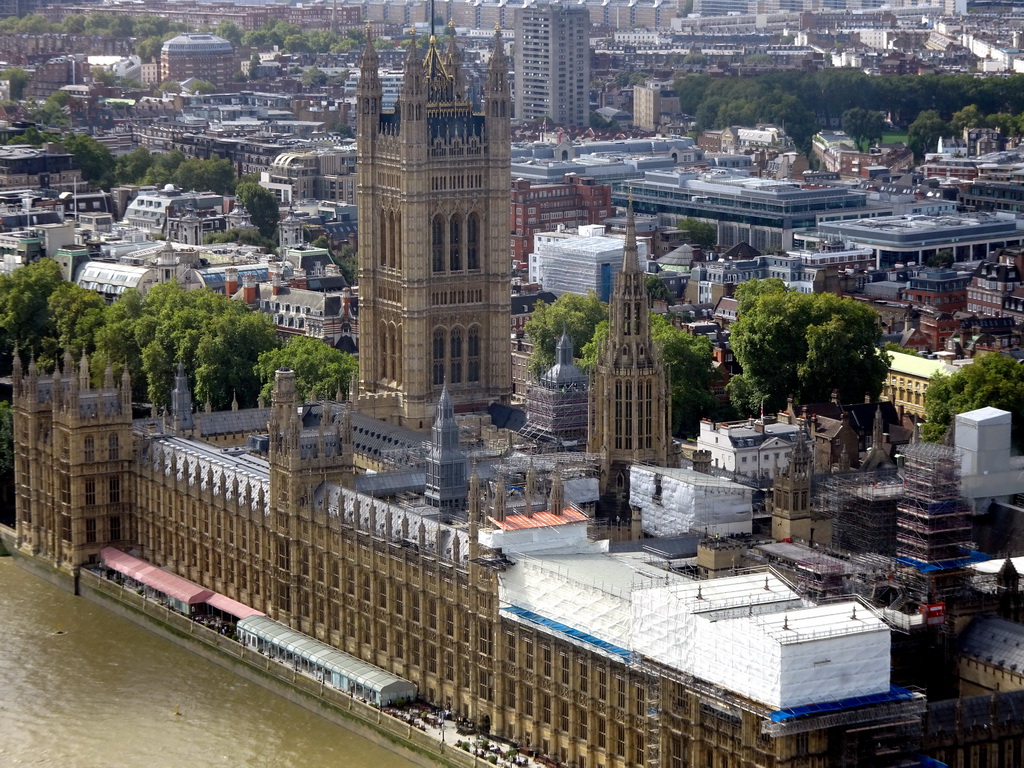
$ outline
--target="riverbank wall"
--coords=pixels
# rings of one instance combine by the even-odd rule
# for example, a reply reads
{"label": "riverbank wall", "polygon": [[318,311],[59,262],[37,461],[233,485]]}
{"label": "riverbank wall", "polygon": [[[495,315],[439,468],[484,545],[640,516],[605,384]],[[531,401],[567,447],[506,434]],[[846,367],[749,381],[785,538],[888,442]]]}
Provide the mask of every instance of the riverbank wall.
{"label": "riverbank wall", "polygon": [[450,743],[443,743],[412,725],[384,713],[366,702],[311,679],[192,620],[85,569],[72,574],[58,569],[52,564],[19,551],[15,546],[14,531],[0,525],[0,539],[18,566],[66,591],[76,594],[252,682],[425,768],[473,768],[489,764]]}

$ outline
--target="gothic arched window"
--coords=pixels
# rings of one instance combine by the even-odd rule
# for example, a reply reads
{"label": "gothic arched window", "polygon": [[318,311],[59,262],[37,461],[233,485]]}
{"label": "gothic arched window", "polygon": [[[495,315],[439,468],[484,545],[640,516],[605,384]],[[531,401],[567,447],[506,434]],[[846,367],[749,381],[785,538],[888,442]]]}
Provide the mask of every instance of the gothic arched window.
{"label": "gothic arched window", "polygon": [[461,246],[462,245],[461,238],[462,222],[461,218],[456,214],[451,217],[449,231],[449,239],[450,261],[449,267],[451,271],[459,271],[462,269]]}
{"label": "gothic arched window", "polygon": [[476,213],[471,213],[467,219],[467,269],[472,270],[476,270],[480,268],[479,261],[479,215]]}
{"label": "gothic arched window", "polygon": [[479,327],[474,325],[470,327],[468,334],[467,345],[467,381],[472,383],[480,380],[480,350]]}
{"label": "gothic arched window", "polygon": [[451,330],[449,354],[450,354],[450,383],[457,384],[462,382],[462,378],[463,360],[462,361],[463,349],[462,331],[459,327]]}
{"label": "gothic arched window", "polygon": [[433,382],[433,386],[439,386],[444,383],[445,363],[445,332],[443,328],[436,328],[433,333],[432,350]]}
{"label": "gothic arched window", "polygon": [[432,219],[431,251],[432,257],[432,272],[440,272],[444,271],[444,221],[442,216],[439,214]]}

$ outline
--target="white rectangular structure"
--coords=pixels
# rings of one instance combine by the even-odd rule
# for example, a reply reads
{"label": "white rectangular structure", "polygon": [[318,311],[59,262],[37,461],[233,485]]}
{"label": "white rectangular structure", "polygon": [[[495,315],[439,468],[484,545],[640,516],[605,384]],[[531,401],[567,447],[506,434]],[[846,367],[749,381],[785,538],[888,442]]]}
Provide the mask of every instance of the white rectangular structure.
{"label": "white rectangular structure", "polygon": [[750,533],[752,529],[752,489],[730,480],[682,468],[668,468],[641,466],[632,466],[630,472],[630,506],[641,509],[642,530],[649,535],[666,537],[681,536],[695,530],[712,535]]}

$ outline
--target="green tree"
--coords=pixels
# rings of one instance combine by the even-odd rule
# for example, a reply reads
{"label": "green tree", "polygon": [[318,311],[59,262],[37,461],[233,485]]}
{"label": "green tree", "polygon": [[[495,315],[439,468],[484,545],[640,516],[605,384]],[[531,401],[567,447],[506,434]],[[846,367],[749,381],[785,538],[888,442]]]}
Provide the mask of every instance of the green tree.
{"label": "green tree", "polygon": [[217,88],[212,82],[203,80],[196,80],[190,83],[189,88],[190,92],[194,94],[211,94],[216,92]]}
{"label": "green tree", "polygon": [[13,413],[10,401],[0,401],[0,499],[7,505],[14,478],[14,450]]}
{"label": "green tree", "polygon": [[215,34],[231,42],[236,48],[241,45],[243,33],[241,29],[233,23],[228,21],[221,21],[215,28]]}
{"label": "green tree", "polygon": [[69,282],[61,282],[51,294],[48,300],[48,307],[53,323],[54,358],[61,350],[69,350],[76,359],[83,353],[90,355],[94,352],[97,332],[106,323],[107,307],[102,298],[98,293]]}
{"label": "green tree", "polygon": [[302,78],[303,85],[308,88],[324,86],[327,83],[328,77],[322,70],[315,66],[312,66],[304,71]]}
{"label": "green tree", "polygon": [[175,173],[180,165],[186,160],[186,156],[179,150],[175,150],[165,153],[154,154],[150,165],[143,178],[143,183],[147,185],[162,186],[172,182]]}
{"label": "green tree", "polygon": [[229,195],[234,192],[236,181],[234,166],[228,158],[212,157],[207,159],[192,158],[186,160],[179,165],[175,171],[172,178],[175,185],[184,190],[210,191],[224,195]]}
{"label": "green tree", "polygon": [[249,212],[252,222],[264,237],[270,238],[274,237],[280,217],[277,201],[272,192],[262,187],[255,181],[246,178],[239,181],[236,187],[235,193],[238,199]]}
{"label": "green tree", "polygon": [[739,318],[732,328],[731,346],[744,372],[729,382],[730,399],[739,410],[754,414],[763,406],[769,410],[781,408],[790,394],[799,402],[827,402],[832,391],[837,389],[844,402],[859,401],[867,394],[874,398],[879,395],[888,367],[887,357],[878,348],[881,338],[881,328],[876,314],[866,305],[830,294],[805,294],[786,290],[780,281],[754,281],[737,286]]}
{"label": "green tree", "polygon": [[106,146],[87,134],[69,133],[63,136],[61,140],[66,150],[73,155],[82,172],[83,178],[87,181],[101,188],[109,188],[114,182],[116,165],[112,154]]}
{"label": "green tree", "polygon": [[884,131],[884,115],[879,111],[866,109],[859,107],[855,107],[844,112],[842,118],[842,128],[855,142],[861,151],[866,151],[873,141],[881,141]]}
{"label": "green tree", "polygon": [[179,361],[183,364],[199,401],[208,401],[217,409],[227,408],[235,394],[243,407],[254,406],[259,385],[254,369],[260,354],[279,345],[273,325],[267,316],[249,311],[240,303],[206,290],[187,291],[174,282],[152,287],[143,300],[135,291],[126,291],[110,309],[107,322],[97,334],[97,364],[109,362],[118,370],[127,363],[137,392],[154,404],[164,406],[169,404],[174,372]]}
{"label": "green tree", "polygon": [[352,355],[338,350],[315,338],[304,336],[292,336],[284,346],[261,354],[255,368],[262,387],[262,396],[269,402],[273,387],[275,370],[286,368],[295,371],[296,387],[300,400],[309,397],[334,398],[338,392],[345,394],[358,377],[358,363]]}
{"label": "green tree", "polygon": [[691,217],[687,217],[677,221],[677,227],[687,233],[692,243],[703,248],[712,248],[717,242],[717,230],[715,225]]}
{"label": "green tree", "polygon": [[580,356],[584,346],[590,342],[599,323],[607,318],[607,305],[599,299],[592,290],[585,296],[565,293],[549,305],[542,301],[537,303],[532,316],[525,326],[526,335],[535,346],[528,365],[533,375],[538,375],[554,364],[555,349],[564,329],[572,341],[576,356]]}
{"label": "green tree", "polygon": [[673,298],[665,283],[656,275],[647,275],[645,278],[645,285],[649,299],[652,301],[661,300],[672,304]]}
{"label": "green tree", "polygon": [[141,39],[135,41],[135,51],[143,63],[152,63],[159,60],[160,54],[164,41],[162,37],[156,36],[152,36]]}
{"label": "green tree", "polygon": [[932,377],[925,395],[927,420],[922,429],[923,438],[930,441],[940,441],[958,414],[984,407],[994,407],[1011,413],[1013,442],[1018,450],[1024,447],[1024,367],[1008,356],[997,353],[990,353],[979,357],[971,364],[962,367],[951,375],[939,373]]}
{"label": "green tree", "polygon": [[14,101],[21,101],[25,96],[25,91],[28,85],[31,82],[32,74],[23,69],[18,67],[11,67],[0,72],[0,80],[5,80],[9,82],[10,88],[10,98]]}
{"label": "green tree", "polygon": [[986,122],[985,118],[976,105],[971,104],[953,113],[950,122],[950,128],[954,136],[958,137],[962,137],[964,130],[970,128],[983,127]]}
{"label": "green tree", "polygon": [[954,262],[954,255],[952,249],[943,249],[938,251],[927,259],[927,266],[931,268],[950,267]]}
{"label": "green tree", "polygon": [[115,183],[120,184],[137,184],[142,181],[154,161],[154,157],[147,148],[140,146],[131,152],[117,158],[114,171]]}
{"label": "green tree", "polygon": [[919,114],[917,118],[908,128],[908,146],[913,152],[916,158],[923,158],[924,154],[935,149],[938,139],[949,132],[949,127],[936,110],[925,110]]}
{"label": "green tree", "polygon": [[51,296],[62,283],[59,267],[53,259],[41,259],[0,277],[0,328],[3,332],[8,349],[18,348],[24,356],[35,356],[42,366],[51,366],[55,360],[54,329],[49,302]]}
{"label": "green tree", "polygon": [[258,230],[250,229],[232,229],[221,232],[213,233],[206,236],[205,240],[206,244],[235,243],[258,246],[270,251],[277,246],[277,242],[269,238],[264,237]]}

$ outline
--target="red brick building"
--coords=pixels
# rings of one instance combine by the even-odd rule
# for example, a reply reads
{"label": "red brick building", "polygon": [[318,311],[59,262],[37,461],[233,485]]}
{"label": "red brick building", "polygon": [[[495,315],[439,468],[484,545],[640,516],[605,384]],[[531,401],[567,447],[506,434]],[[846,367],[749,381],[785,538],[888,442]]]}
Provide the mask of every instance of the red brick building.
{"label": "red brick building", "polygon": [[221,87],[231,80],[237,67],[234,48],[229,41],[211,34],[193,34],[185,33],[164,42],[161,51],[160,64],[161,80],[179,82],[192,78],[210,82],[216,86]]}
{"label": "red brick building", "polygon": [[518,180],[513,183],[511,197],[512,260],[515,267],[526,268],[529,254],[534,250],[534,233],[554,230],[559,225],[570,227],[599,223],[613,214],[610,185],[598,184],[595,180],[568,174],[561,183],[536,183],[525,180]]}
{"label": "red brick building", "polygon": [[982,261],[973,273],[971,282],[967,290],[967,311],[987,316],[1003,316],[1006,299],[1021,287],[1020,263],[1024,255],[1018,249],[1001,251],[996,255],[998,261]]}
{"label": "red brick building", "polygon": [[967,301],[967,286],[971,281],[971,277],[950,269],[926,269],[911,277],[902,297],[913,305],[932,308],[943,312],[954,313],[965,309]]}

